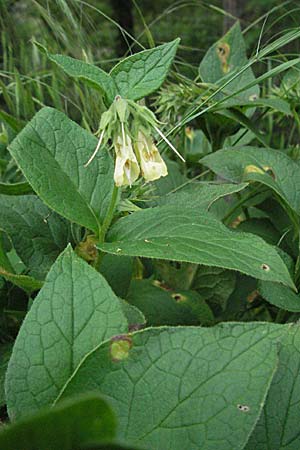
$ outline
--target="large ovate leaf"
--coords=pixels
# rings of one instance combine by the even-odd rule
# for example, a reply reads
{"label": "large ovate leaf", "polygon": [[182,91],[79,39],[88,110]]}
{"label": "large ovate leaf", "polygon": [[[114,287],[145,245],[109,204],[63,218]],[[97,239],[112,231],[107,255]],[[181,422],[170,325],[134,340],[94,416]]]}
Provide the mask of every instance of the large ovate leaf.
{"label": "large ovate leaf", "polygon": [[114,254],[182,261],[236,270],[260,279],[279,282],[294,287],[287,268],[274,248],[266,243],[260,238],[250,234],[234,232],[230,230],[208,213],[205,213],[194,208],[181,205],[170,205],[139,211],[121,219],[112,227],[108,235],[108,242],[98,245],[103,251]]}
{"label": "large ovate leaf", "polygon": [[18,196],[10,196],[0,195],[0,229],[4,230],[10,238],[17,253],[31,274],[39,279],[44,279],[51,266],[55,260],[68,243],[72,241],[70,225],[65,220],[42,203],[38,197],[34,195]]}
{"label": "large ovate leaf", "polygon": [[157,47],[137,53],[124,59],[113,68],[110,74],[115,83],[118,94],[125,98],[133,100],[138,100],[150,94],[158,89],[165,79],[171,64],[175,56],[179,42],[179,38],[175,40]]}
{"label": "large ovate leaf", "polygon": [[300,174],[299,165],[287,155],[281,151],[263,148],[249,147],[238,148],[221,150],[203,158],[201,162],[212,170],[226,179],[235,182],[250,181],[256,181],[266,185],[274,191],[291,208],[300,214]]}
{"label": "large ovate leaf", "polygon": [[73,58],[65,55],[55,54],[50,54],[40,43],[35,43],[41,51],[43,51],[51,61],[58,65],[67,75],[81,80],[97,90],[107,98],[108,102],[112,102],[116,94],[116,87],[113,78],[107,73],[98,67],[78,59]]}
{"label": "large ovate leaf", "polygon": [[115,334],[127,331],[127,323],[119,300],[114,294],[108,284],[102,276],[73,253],[69,246],[59,257],[52,267],[40,292],[36,298],[22,325],[15,343],[6,378],[6,393],[9,415],[13,419],[23,416],[38,409],[42,406],[52,404],[64,385],[84,356],[101,342]]}
{"label": "large ovate leaf", "polygon": [[288,329],[280,344],[279,351],[279,365],[271,384],[267,399],[260,419],[246,447],[247,450],[298,450],[300,447],[300,424],[299,420],[300,392],[300,378],[299,374],[300,358],[300,329],[299,324],[293,324]]}
{"label": "large ovate leaf", "polygon": [[[201,77],[204,82],[222,85],[237,74],[239,70],[248,64],[245,43],[239,23],[236,23],[226,34],[209,49],[200,64],[199,71]],[[243,91],[223,103],[226,107],[236,105],[240,103],[242,104],[246,101],[257,98],[259,94],[259,88],[255,86],[247,88],[248,84],[252,83],[255,79],[251,68],[247,68],[237,76],[228,84],[224,88],[221,95],[217,98],[223,98],[223,96],[231,95],[243,89]]]}
{"label": "large ovate leaf", "polygon": [[62,397],[91,390],[98,390],[110,400],[120,421],[119,434],[121,438],[153,450],[179,450],[183,449],[196,450],[235,450],[242,449],[258,419],[277,364],[277,351],[276,344],[285,327],[260,323],[227,323],[213,328],[187,327],[151,329],[119,337],[101,345],[87,356],[67,385]]}
{"label": "large ovate leaf", "polygon": [[29,416],[9,426],[3,428],[0,432],[0,448],[4,450],[66,450],[83,449],[88,447],[93,444],[100,444],[112,440],[115,434],[116,425],[115,418],[109,405],[97,394],[89,394],[82,396],[78,396],[74,399],[67,399],[52,408],[43,409],[38,413]]}
{"label": "large ovate leaf", "polygon": [[83,167],[97,146],[97,139],[62,113],[54,109],[46,107],[39,111],[10,145],[10,151],[32,187],[46,204],[63,216],[97,233],[108,208],[113,187],[113,163],[107,151],[103,149],[88,167]]}

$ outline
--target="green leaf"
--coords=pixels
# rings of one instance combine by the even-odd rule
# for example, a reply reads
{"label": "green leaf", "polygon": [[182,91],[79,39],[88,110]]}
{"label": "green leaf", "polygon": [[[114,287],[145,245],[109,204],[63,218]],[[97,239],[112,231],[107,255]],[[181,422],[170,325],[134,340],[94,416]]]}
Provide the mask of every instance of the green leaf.
{"label": "green leaf", "polygon": [[153,195],[154,199],[152,204],[156,206],[158,204],[165,203],[166,194],[170,194],[174,191],[175,192],[183,186],[185,186],[189,181],[187,177],[181,173],[177,162],[170,160],[166,158],[165,161],[168,171],[168,176],[161,178],[150,183],[153,190]]}
{"label": "green leaf", "polygon": [[102,150],[92,164],[86,168],[84,165],[96,147],[97,139],[59,111],[51,108],[42,108],[34,117],[13,142],[10,147],[11,154],[15,159],[25,176],[36,192],[47,205],[63,216],[97,233],[106,214],[109,204],[113,187],[113,163],[107,151]]}
{"label": "green leaf", "polygon": [[[275,283],[264,281],[258,282],[258,290],[260,294],[265,300],[274,305],[284,310],[294,312],[300,312],[300,295],[298,292],[297,294],[286,286],[279,285]],[[281,251],[280,253],[282,258],[285,262],[291,274],[294,272],[294,263],[291,257],[285,252]]]}
{"label": "green leaf", "polygon": [[114,81],[117,89],[117,93],[125,98],[133,100],[138,100],[150,94],[158,89],[164,81],[167,75],[170,66],[175,56],[180,39],[178,38],[175,40],[157,47],[137,53],[124,59],[113,68],[110,74]]}
{"label": "green leaf", "polygon": [[[221,84],[231,77],[246,65],[248,61],[246,54],[246,48],[244,39],[241,31],[240,24],[237,22],[226,34],[209,49],[200,64],[199,71],[201,78],[204,82],[211,83]],[[258,86],[247,88],[247,84],[256,81],[251,68],[248,68],[228,84],[224,89],[221,96],[215,97],[215,100],[242,90],[235,96],[221,104],[227,107],[236,105],[240,100],[242,102],[257,98],[259,94],[259,90]]]}
{"label": "green leaf", "polygon": [[27,292],[30,293],[40,289],[44,285],[41,281],[34,278],[30,276],[16,274],[8,271],[0,265],[0,275],[8,281],[23,289]]}
{"label": "green leaf", "polygon": [[17,195],[32,194],[33,192],[32,188],[28,182],[10,183],[1,183],[0,181],[0,194],[11,195]]}
{"label": "green leaf", "polygon": [[221,150],[210,155],[204,157],[201,162],[212,170],[226,179],[235,182],[250,181],[256,181],[266,185],[279,195],[290,208],[300,214],[300,176],[299,165],[287,155],[279,150],[265,149],[253,147],[243,147],[241,148],[229,149]]}
{"label": "green leaf", "polygon": [[89,394],[82,396],[78,396],[74,399],[67,399],[57,405],[53,408],[44,409],[37,414],[29,416],[7,427],[3,427],[0,433],[0,448],[7,450],[68,450],[81,449],[85,448],[89,445],[109,441],[114,437],[116,425],[114,416],[111,409],[105,401],[98,394]]}
{"label": "green leaf", "polygon": [[7,125],[14,131],[17,132],[21,131],[25,124],[22,119],[17,118],[10,114],[9,114],[5,111],[0,109],[0,120],[4,122]]}
{"label": "green leaf", "polygon": [[298,324],[292,324],[287,330],[280,344],[279,357],[279,365],[272,382],[262,414],[246,447],[246,450],[264,450],[268,449],[277,450],[299,450],[300,423],[298,419],[299,413],[300,379],[299,375],[300,355],[300,329]]}
{"label": "green leaf", "polygon": [[186,143],[187,141],[186,157],[187,161],[191,162],[196,163],[200,160],[200,158],[207,154],[212,152],[212,148],[210,142],[203,131],[199,129],[191,131],[191,138],[187,138]]}
{"label": "green leaf", "polygon": [[280,234],[268,219],[264,218],[251,218],[253,219],[246,220],[242,222],[238,226],[238,231],[243,231],[249,233],[255,234],[261,237],[268,243],[272,245],[276,245],[280,240],[281,235]]}
{"label": "green leaf", "polygon": [[254,134],[256,138],[260,143],[266,147],[268,147],[268,142],[265,136],[253,122],[244,114],[241,111],[232,109],[226,109],[218,113],[221,115],[236,122],[250,131]]}
{"label": "green leaf", "polygon": [[122,311],[120,303],[103,277],[97,272],[74,254],[69,246],[59,257],[52,267],[41,290],[36,298],[23,323],[15,343],[6,378],[6,392],[9,415],[14,419],[35,411],[42,406],[52,404],[68,379],[72,374],[84,356],[104,340],[115,334],[127,331],[127,323]]}
{"label": "green leaf", "polygon": [[139,211],[121,219],[112,227],[108,235],[109,242],[99,245],[100,249],[106,252],[119,255],[138,256],[188,262],[236,270],[260,279],[279,282],[294,288],[293,283],[286,267],[274,248],[266,243],[260,238],[250,234],[234,232],[228,229],[211,215],[195,208],[178,205],[170,205]]}
{"label": "green leaf", "polygon": [[170,449],[175,450],[187,449],[192,450],[237,450],[243,448],[261,412],[265,398],[277,364],[277,353],[276,344],[285,328],[280,326],[258,323],[227,323],[211,328],[184,327],[149,329],[106,342],[90,353],[80,366],[66,387],[63,396],[73,395],[77,393],[97,389],[110,401],[120,420],[119,433],[120,438],[156,450]]}
{"label": "green leaf", "polygon": [[280,112],[283,114],[287,115],[291,115],[291,107],[289,103],[287,101],[280,98],[259,98],[249,101],[245,101],[242,106],[251,108],[256,107],[265,107],[275,111]]}
{"label": "green leaf", "polygon": [[[207,321],[212,321],[211,311],[205,303],[202,298],[193,299],[193,306],[190,305],[191,301],[189,297],[190,292],[180,292],[170,291],[158,286],[152,280],[133,280],[131,284],[127,299],[129,303],[137,307],[144,315],[148,326],[173,325],[196,325],[200,324],[199,315]],[[196,313],[192,307],[198,308]]]}
{"label": "green leaf", "polygon": [[221,198],[234,194],[241,191],[247,187],[249,183],[232,184],[226,183],[222,184],[202,183],[190,183],[176,192],[168,195],[161,199],[161,203],[166,204],[180,204],[184,206],[189,205],[203,210],[208,211],[215,202]]}
{"label": "green leaf", "polygon": [[268,282],[264,282],[258,285],[258,290],[262,297],[270,303],[278,307],[287,311],[296,312],[300,312],[300,295],[295,293],[295,292],[285,286],[279,285],[276,283]]}
{"label": "green leaf", "polygon": [[122,299],[120,299],[120,301],[123,313],[126,318],[128,323],[129,331],[135,331],[139,329],[145,325],[146,321],[144,314],[136,307],[130,304],[126,301]]}
{"label": "green leaf", "polygon": [[133,258],[127,257],[122,257],[106,254],[101,262],[100,271],[111,287],[117,296],[124,298],[126,297],[129,287],[132,276],[133,270]]}
{"label": "green leaf", "polygon": [[[53,212],[34,195],[18,196],[15,197],[0,195],[0,229],[4,230],[10,238],[16,251],[23,262],[29,270],[32,276],[43,280],[56,258],[66,246],[72,240],[70,226],[63,218]],[[7,271],[11,272],[8,267],[3,266]]]}
{"label": "green leaf", "polygon": [[116,87],[113,78],[106,72],[96,66],[68,56],[57,54],[50,54],[45,47],[35,41],[35,44],[42,52],[46,54],[49,59],[60,67],[67,75],[81,80],[90,86],[98,90],[101,94],[105,95],[109,103],[113,101],[116,94]]}
{"label": "green leaf", "polygon": [[228,299],[234,290],[236,281],[236,274],[231,271],[225,270],[221,268],[212,267],[200,266],[197,271],[193,281],[192,288],[199,292],[203,299],[211,304],[217,305],[224,310]]}
{"label": "green leaf", "polygon": [[[7,368],[8,362],[10,358],[12,349],[12,344],[10,343],[6,343],[8,344],[4,344],[0,345],[0,407],[1,407],[6,404],[5,403],[5,398],[4,385],[5,375]],[[0,441],[1,443],[1,438]]]}
{"label": "green leaf", "polygon": [[154,269],[154,275],[158,280],[162,280],[164,285],[168,288],[170,288],[173,290],[189,290],[191,286],[193,279],[199,265],[190,263],[169,261],[163,260],[155,260],[152,262]]}

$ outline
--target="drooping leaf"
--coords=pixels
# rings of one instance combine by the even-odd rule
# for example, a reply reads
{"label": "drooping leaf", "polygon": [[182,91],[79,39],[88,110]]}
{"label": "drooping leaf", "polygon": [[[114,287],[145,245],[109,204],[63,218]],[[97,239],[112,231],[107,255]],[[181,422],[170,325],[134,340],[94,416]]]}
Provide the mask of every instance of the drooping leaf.
{"label": "drooping leaf", "polygon": [[245,449],[248,450],[264,450],[268,449],[277,450],[298,450],[300,443],[300,424],[298,419],[299,409],[300,383],[299,371],[300,359],[300,331],[299,324],[292,324],[287,330],[279,346],[279,364],[273,379],[263,411],[259,421],[255,428]]}
{"label": "drooping leaf", "polygon": [[120,303],[103,277],[73,253],[69,246],[59,257],[52,267],[40,292],[34,301],[23,323],[15,343],[6,378],[6,394],[9,414],[12,419],[18,418],[36,410],[43,406],[52,404],[64,385],[84,356],[101,342],[115,334],[127,331],[127,323],[122,311]]}
{"label": "drooping leaf", "polygon": [[61,402],[53,408],[44,408],[38,413],[29,416],[9,426],[3,428],[0,432],[0,448],[4,450],[65,450],[84,449],[93,444],[95,445],[112,440],[115,434],[116,425],[114,415],[108,404],[97,394],[88,394],[71,399],[68,399]]}
{"label": "drooping leaf", "polygon": [[113,78],[103,70],[96,66],[85,62],[65,55],[55,54],[50,54],[45,47],[35,41],[35,44],[40,50],[46,54],[49,59],[56,64],[68,75],[81,80],[90,86],[98,90],[101,94],[105,95],[109,104],[113,101],[116,94],[116,87]]}
{"label": "drooping leaf", "polygon": [[36,192],[47,205],[63,216],[97,233],[108,208],[113,187],[113,163],[106,149],[99,152],[97,158],[87,167],[83,167],[96,147],[97,139],[62,113],[54,109],[46,107],[40,110],[16,138],[10,146],[10,151],[23,172],[25,176]]}
{"label": "drooping leaf", "polygon": [[285,327],[260,323],[227,323],[213,328],[187,327],[150,329],[128,335],[121,336],[103,344],[88,355],[66,387],[62,397],[97,389],[110,400],[120,420],[119,434],[121,438],[138,445],[157,450],[173,449],[208,450],[237,450],[243,448],[261,412],[265,398],[277,364],[277,355],[276,344]]}
{"label": "drooping leaf", "polygon": [[138,100],[150,94],[155,91],[161,86],[165,79],[171,64],[175,56],[180,39],[175,40],[148,50],[137,53],[124,59],[113,68],[110,74],[115,83],[118,94],[125,98],[133,100]]}
{"label": "drooping leaf", "polygon": [[180,205],[170,205],[139,211],[121,219],[112,227],[108,235],[108,242],[99,244],[99,248],[106,252],[114,254],[182,261],[236,270],[259,279],[280,282],[291,287],[294,286],[286,267],[274,248],[266,243],[259,237],[245,233],[237,233],[228,229],[209,214],[197,209]]}
{"label": "drooping leaf", "polygon": [[300,176],[299,165],[286,154],[277,150],[265,149],[253,147],[242,147],[238,148],[221,150],[204,157],[201,162],[212,170],[226,179],[235,182],[256,181],[266,185],[279,195],[287,205],[299,214],[300,212]]}
{"label": "drooping leaf", "polygon": [[[15,249],[21,259],[30,272],[32,276],[43,280],[54,261],[68,243],[72,241],[70,226],[65,220],[42,203],[38,197],[33,195],[19,196],[10,196],[0,195],[0,229],[4,230],[10,238]],[[6,266],[2,267],[10,272]]]}

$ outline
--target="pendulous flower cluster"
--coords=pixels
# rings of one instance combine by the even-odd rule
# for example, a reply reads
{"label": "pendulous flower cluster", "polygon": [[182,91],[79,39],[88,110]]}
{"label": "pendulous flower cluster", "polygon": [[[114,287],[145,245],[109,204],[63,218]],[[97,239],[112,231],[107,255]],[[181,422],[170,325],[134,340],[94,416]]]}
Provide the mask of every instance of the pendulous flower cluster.
{"label": "pendulous flower cluster", "polygon": [[158,133],[178,155],[182,158],[173,146],[157,127],[157,120],[154,114],[146,107],[129,100],[116,96],[115,100],[107,111],[102,114],[98,132],[100,135],[97,147],[85,166],[86,167],[91,163],[101,146],[106,144],[111,139],[115,152],[115,164],[114,179],[116,186],[131,186],[138,178],[140,174],[144,177],[145,181],[153,181],[167,175],[167,167],[154,143],[151,133],[154,128]]}

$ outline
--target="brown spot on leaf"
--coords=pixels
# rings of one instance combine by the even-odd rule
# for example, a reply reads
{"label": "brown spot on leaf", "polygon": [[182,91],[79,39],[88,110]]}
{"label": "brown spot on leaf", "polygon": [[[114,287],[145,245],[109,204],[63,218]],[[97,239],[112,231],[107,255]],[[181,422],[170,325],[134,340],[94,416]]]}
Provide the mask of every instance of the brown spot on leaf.
{"label": "brown spot on leaf", "polygon": [[128,358],[129,354],[129,350],[131,349],[132,345],[132,340],[130,336],[126,335],[116,335],[118,336],[114,336],[111,340],[110,348],[110,352],[112,359],[114,362],[118,362]]}
{"label": "brown spot on leaf", "polygon": [[227,43],[223,42],[220,42],[217,46],[216,48],[217,54],[220,60],[221,64],[222,70],[224,73],[228,73],[230,69],[228,62],[228,60],[230,52],[230,47]]}

